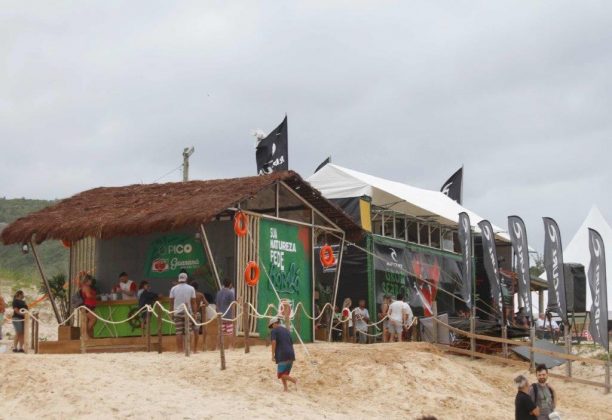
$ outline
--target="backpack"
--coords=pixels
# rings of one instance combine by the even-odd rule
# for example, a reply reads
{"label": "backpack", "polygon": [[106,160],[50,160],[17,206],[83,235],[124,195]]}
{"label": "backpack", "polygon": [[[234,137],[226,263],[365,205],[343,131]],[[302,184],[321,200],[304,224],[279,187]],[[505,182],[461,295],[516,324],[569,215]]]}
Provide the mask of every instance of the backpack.
{"label": "backpack", "polygon": [[[532,387],[534,394],[535,403],[537,404],[538,398],[538,387],[536,383],[534,383],[533,382]],[[546,385],[550,391],[552,400],[553,401],[553,405],[555,405],[555,397],[553,388],[547,385]]]}
{"label": "backpack", "polygon": [[80,290],[77,290],[72,296],[70,301],[73,308],[77,308],[84,305],[84,301]]}

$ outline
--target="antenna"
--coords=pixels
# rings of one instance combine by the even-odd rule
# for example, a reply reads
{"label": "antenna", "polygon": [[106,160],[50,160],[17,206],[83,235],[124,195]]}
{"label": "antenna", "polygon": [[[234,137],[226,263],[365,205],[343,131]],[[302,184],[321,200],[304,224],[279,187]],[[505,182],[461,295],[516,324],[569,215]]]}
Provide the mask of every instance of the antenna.
{"label": "antenna", "polygon": [[183,182],[187,182],[188,180],[189,164],[189,157],[193,154],[195,150],[193,146],[190,148],[184,148],[183,153]]}

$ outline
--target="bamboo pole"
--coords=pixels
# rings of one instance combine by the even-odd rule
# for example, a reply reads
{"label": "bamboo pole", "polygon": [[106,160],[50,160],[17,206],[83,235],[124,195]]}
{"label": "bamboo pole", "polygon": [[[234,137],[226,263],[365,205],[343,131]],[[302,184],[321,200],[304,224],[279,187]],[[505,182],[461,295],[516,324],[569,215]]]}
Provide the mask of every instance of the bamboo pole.
{"label": "bamboo pole", "polygon": [[438,323],[436,322],[438,318],[437,306],[437,302],[434,300],[432,303],[432,308],[434,320],[433,325],[433,341],[436,345],[438,342]]}
{"label": "bamboo pole", "polygon": [[148,310],[145,317],[146,321],[146,338],[147,352],[150,352],[151,350],[151,314]]}
{"label": "bamboo pole", "polygon": [[158,354],[162,354],[162,325],[163,321],[162,319],[163,313],[161,309],[156,307],[155,309],[157,317],[157,321],[158,325],[157,326],[158,346]]}
{"label": "bamboo pole", "polygon": [[249,334],[250,330],[249,325],[249,311],[248,313],[249,308],[247,302],[243,302],[243,321],[244,341],[244,345],[245,353],[249,353],[250,352],[249,341]]}
{"label": "bamboo pole", "polygon": [[80,350],[82,354],[86,353],[86,345],[85,341],[87,332],[86,331],[86,323],[87,321],[85,312],[82,306],[79,309],[80,335]]}
{"label": "bamboo pole", "polygon": [[187,308],[185,308],[184,315],[184,326],[183,343],[185,356],[188,357],[190,356],[191,338],[191,334],[190,321]]}
{"label": "bamboo pole", "polygon": [[535,343],[535,328],[533,324],[530,327],[530,372],[534,373],[535,369],[535,355],[534,351]]}
{"label": "bamboo pole", "polygon": [[[38,320],[36,320],[35,323],[35,354],[38,354],[39,352],[39,325],[40,325]],[[38,316],[38,311],[36,314],[37,318]]]}
{"label": "bamboo pole", "polygon": [[[568,323],[565,327],[565,332],[564,336],[566,351],[567,354],[571,354],[571,328]],[[568,377],[572,377],[572,363],[569,359],[566,362],[566,374]]]}
{"label": "bamboo pole", "polygon": [[[508,358],[509,354],[508,353],[508,344],[506,343],[502,343],[502,348],[503,356],[506,358]],[[502,327],[502,337],[503,339],[507,339],[507,325],[504,324]]]}
{"label": "bamboo pole", "polygon": [[32,344],[32,336],[33,330],[31,326],[32,319],[30,313],[26,312],[22,321],[24,330],[24,338],[23,349],[25,353],[30,353],[31,348]]}
{"label": "bamboo pole", "polygon": [[470,345],[471,359],[474,359],[474,355],[476,351],[476,339],[474,335],[475,335],[475,327],[476,319],[475,321],[476,312],[475,310],[476,306],[474,301],[473,306],[473,310],[471,314],[470,321],[470,332],[472,335],[470,338]]}
{"label": "bamboo pole", "polygon": [[42,279],[44,285],[55,315],[58,324],[62,324],[63,320],[56,303],[55,298],[51,290],[50,286],[46,277],[41,263],[38,257],[34,243],[34,241],[30,241],[30,248],[34,257],[36,264]]}
{"label": "bamboo pole", "polygon": [[343,341],[346,343],[348,343],[348,317],[345,321],[344,319],[342,323],[343,337]]}
{"label": "bamboo pole", "polygon": [[610,392],[611,387],[610,380],[610,355],[608,351],[608,358],[607,363],[605,367],[605,394],[609,394]]}
{"label": "bamboo pole", "polygon": [[[354,311],[352,314],[353,331],[352,338],[352,342],[355,343],[357,342],[357,336],[356,319],[356,315]],[[400,340],[401,342],[401,339]]]}
{"label": "bamboo pole", "polygon": [[220,352],[220,356],[221,370],[225,370],[226,368],[226,364],[224,348],[224,343],[222,331],[222,314],[218,312],[217,316],[218,326],[218,340]]}
{"label": "bamboo pole", "polygon": [[[202,333],[203,351],[207,350],[206,342],[207,336],[207,326],[203,324],[202,329]],[[201,308],[201,315],[202,323],[206,324],[207,318],[206,320],[207,314],[207,304],[204,304]]]}

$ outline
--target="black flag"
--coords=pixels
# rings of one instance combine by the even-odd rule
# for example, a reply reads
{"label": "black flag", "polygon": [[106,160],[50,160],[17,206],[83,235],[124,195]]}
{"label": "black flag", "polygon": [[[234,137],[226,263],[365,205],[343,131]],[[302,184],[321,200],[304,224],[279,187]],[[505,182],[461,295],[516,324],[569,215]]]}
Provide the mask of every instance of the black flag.
{"label": "black flag", "polygon": [[329,163],[331,163],[331,156],[329,156],[315,169],[314,173],[318,172],[319,170]]}
{"label": "black flag", "polygon": [[443,185],[440,191],[452,199],[456,201],[460,204],[462,204],[462,185],[463,171],[463,167],[462,167],[454,173]]}
{"label": "black flag", "polygon": [[508,219],[509,232],[512,244],[517,263],[515,269],[519,277],[518,286],[519,295],[522,299],[526,313],[531,321],[533,317],[531,301],[529,264],[529,255],[527,237],[525,226],[523,220],[517,216],[509,216]]}
{"label": "black flag", "polygon": [[259,175],[271,173],[277,171],[289,170],[288,161],[288,141],[287,118],[286,116],[281,124],[266,137],[259,142],[256,148],[256,155],[257,171]]}
{"label": "black flag", "polygon": [[606,276],[606,265],[604,244],[600,235],[596,230],[589,228],[589,247],[591,259],[588,271],[588,282],[591,290],[592,304],[590,311],[590,315],[589,332],[593,338],[594,342],[598,342],[608,351],[609,340],[607,323],[608,323],[608,318]]}
{"label": "black flag", "polygon": [[468,214],[462,211],[459,215],[458,235],[462,253],[462,262],[463,270],[461,294],[468,308],[472,307],[471,291],[472,287],[472,241],[470,220]]}
{"label": "black flag", "polygon": [[[568,325],[567,310],[567,305],[565,291],[565,285],[563,256],[561,238],[560,232],[557,224],[552,218],[544,217],[545,242],[544,245],[544,263],[546,271],[548,283],[548,307],[558,313],[564,323]],[[543,308],[540,308],[540,312],[543,312]]]}
{"label": "black flag", "polygon": [[487,220],[482,220],[478,225],[482,233],[483,259],[486,273],[489,280],[491,295],[493,299],[495,308],[499,311],[497,315],[499,320],[503,325],[503,304],[501,282],[499,273],[498,260],[496,250],[495,239],[493,229],[491,223]]}

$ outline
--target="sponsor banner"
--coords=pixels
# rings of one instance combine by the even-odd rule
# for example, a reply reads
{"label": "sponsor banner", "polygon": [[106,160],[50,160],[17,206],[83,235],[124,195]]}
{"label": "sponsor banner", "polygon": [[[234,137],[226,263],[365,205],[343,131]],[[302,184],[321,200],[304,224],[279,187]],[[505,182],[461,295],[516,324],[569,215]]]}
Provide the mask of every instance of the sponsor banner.
{"label": "sponsor banner", "polygon": [[472,308],[472,282],[473,272],[472,265],[473,261],[472,250],[472,240],[470,219],[466,212],[461,212],[459,215],[458,235],[462,253],[462,283],[461,294],[468,308]]}
{"label": "sponsor banner", "polygon": [[[545,232],[544,255],[544,263],[547,276],[548,286],[548,307],[559,314],[564,324],[568,324],[566,295],[565,294],[565,286],[563,256],[561,238],[560,232],[557,224],[552,218],[544,217],[543,219]],[[543,308],[540,308],[541,313]]]}
{"label": "sponsor banner", "polygon": [[519,296],[522,298],[523,306],[531,321],[533,317],[530,288],[529,257],[527,234],[523,220],[517,216],[509,216],[508,219],[509,232],[515,257],[516,263],[515,271],[518,273],[518,288]]}
{"label": "sponsor banner", "polygon": [[588,281],[591,292],[592,304],[590,311],[590,315],[589,332],[593,338],[593,341],[601,344],[607,352],[609,349],[608,318],[606,265],[604,244],[601,236],[596,230],[589,228],[589,247],[591,259],[588,271]]}
{"label": "sponsor banner", "polygon": [[497,319],[503,324],[504,305],[503,286],[501,281],[498,264],[498,260],[496,251],[495,238],[491,223],[487,220],[483,220],[477,224],[481,230],[482,234],[483,258],[485,270],[488,278],[492,297],[496,311]]}
{"label": "sponsor banner", "polygon": [[453,174],[442,186],[440,191],[454,200],[461,204],[462,200],[462,188],[463,166]]}
{"label": "sponsor banner", "polygon": [[266,137],[259,142],[256,147],[256,157],[257,171],[259,175],[271,173],[277,171],[284,171],[289,169],[288,164],[288,141],[287,118],[286,116],[281,124]]}
{"label": "sponsor banner", "polygon": [[461,293],[462,265],[461,260],[436,253],[430,253],[421,249],[405,248],[400,245],[392,246],[374,242],[375,260],[375,290],[377,303],[382,303],[383,295],[390,295],[394,297],[401,293],[405,296],[405,300],[418,315],[423,314],[429,317],[432,313],[432,302],[437,298],[439,312],[456,312],[456,299],[445,293],[438,294],[439,288],[459,297]]}
{"label": "sponsor banner", "polygon": [[[294,309],[300,301],[308,314],[312,316],[313,299],[312,294],[311,259],[311,233],[310,228],[264,219],[260,219],[259,236],[260,276],[258,288],[258,311],[263,314],[271,303],[277,308],[279,304],[275,291],[279,294],[280,298],[288,300]],[[303,315],[299,331],[302,341],[312,341],[312,323]],[[267,325],[267,319],[259,319],[258,324],[258,330],[261,337],[266,337],[270,334]]]}
{"label": "sponsor banner", "polygon": [[144,272],[146,278],[158,278],[162,279],[177,278],[182,268],[185,269],[188,273],[192,273],[197,269],[205,265],[206,260],[202,244],[192,235],[173,234],[163,236],[151,242]]}

